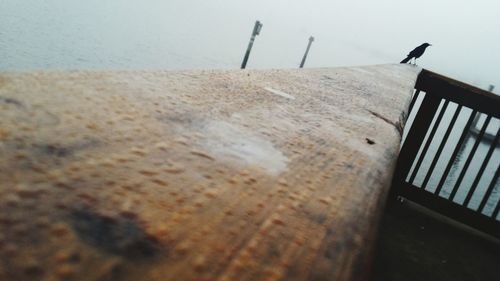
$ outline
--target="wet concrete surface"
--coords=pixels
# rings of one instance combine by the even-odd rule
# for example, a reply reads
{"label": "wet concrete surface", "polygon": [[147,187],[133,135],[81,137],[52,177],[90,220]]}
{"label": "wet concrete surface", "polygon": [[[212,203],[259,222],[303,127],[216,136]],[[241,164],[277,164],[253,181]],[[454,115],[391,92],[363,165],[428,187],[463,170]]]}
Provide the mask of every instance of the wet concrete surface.
{"label": "wet concrete surface", "polygon": [[382,212],[400,142],[400,135],[395,125],[402,122],[420,67],[399,64],[393,65],[329,69],[166,71],[70,71],[0,73],[0,281],[67,281],[264,280],[364,280],[377,222]]}

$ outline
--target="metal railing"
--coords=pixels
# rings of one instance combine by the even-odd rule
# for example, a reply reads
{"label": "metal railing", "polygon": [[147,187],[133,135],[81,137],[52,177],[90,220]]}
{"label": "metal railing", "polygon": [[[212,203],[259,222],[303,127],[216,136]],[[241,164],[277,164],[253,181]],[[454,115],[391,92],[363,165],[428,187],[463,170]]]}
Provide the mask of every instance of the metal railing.
{"label": "metal railing", "polygon": [[500,186],[498,182],[500,159],[500,152],[498,144],[500,129],[500,97],[494,94],[423,69],[417,80],[414,95],[410,105],[408,122],[406,126],[401,149],[393,181],[392,195],[406,198],[458,221],[469,225],[496,237],[500,237],[500,223],[499,212]]}

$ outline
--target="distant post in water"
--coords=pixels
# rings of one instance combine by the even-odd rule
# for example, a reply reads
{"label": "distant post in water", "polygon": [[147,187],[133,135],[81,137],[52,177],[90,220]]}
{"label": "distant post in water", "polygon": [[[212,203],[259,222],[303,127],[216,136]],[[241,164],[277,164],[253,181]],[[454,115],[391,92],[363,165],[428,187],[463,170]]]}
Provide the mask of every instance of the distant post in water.
{"label": "distant post in water", "polygon": [[260,21],[257,20],[255,23],[253,31],[243,60],[241,67],[241,69],[245,69],[251,50],[256,36],[260,34],[261,29],[263,25]]}
{"label": "distant post in water", "polygon": [[300,65],[300,68],[303,68],[304,65],[310,49],[311,45],[314,40],[314,38],[312,35],[309,39],[309,42],[306,50]]}

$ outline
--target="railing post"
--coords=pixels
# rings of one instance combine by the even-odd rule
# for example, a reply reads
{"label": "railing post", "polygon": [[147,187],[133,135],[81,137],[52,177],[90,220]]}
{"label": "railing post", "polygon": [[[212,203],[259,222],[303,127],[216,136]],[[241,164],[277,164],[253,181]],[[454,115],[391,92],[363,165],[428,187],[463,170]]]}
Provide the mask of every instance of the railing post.
{"label": "railing post", "polygon": [[401,183],[404,182],[418,153],[419,149],[425,138],[427,132],[438,109],[441,100],[442,99],[428,92],[424,97],[409,131],[401,148],[393,178],[391,190],[389,196],[391,201],[396,198],[400,192]]}
{"label": "railing post", "polygon": [[[473,184],[461,184],[465,176],[469,171],[470,164],[475,161],[476,151],[483,140],[490,121],[500,119],[499,111],[500,99],[497,95],[423,69],[420,74],[415,85],[416,90],[426,93],[421,105],[416,113],[407,135],[402,145],[394,173],[391,189],[389,195],[388,207],[392,207],[398,196],[403,197],[427,208],[478,229],[500,239],[500,222],[497,218],[500,207],[500,202],[493,206],[493,215],[483,212],[486,204],[489,200],[498,180],[498,170],[485,191],[477,210],[471,202],[482,195],[477,191],[479,183],[486,177],[485,172],[487,166],[493,155],[500,137],[497,133],[489,147],[488,151],[479,169],[475,175]],[[461,163],[459,153],[466,147],[465,142],[470,130],[474,139],[472,147],[462,156],[466,157],[465,163]],[[463,117],[469,116],[465,126],[455,126],[455,122],[461,113],[463,107],[471,110],[470,116],[464,112]],[[441,123],[441,118],[445,116],[447,105],[451,103],[456,104],[456,108],[452,118]],[[487,116],[478,132],[470,127],[480,119],[475,117],[481,114]],[[456,140],[448,141],[452,130],[462,127],[460,137]],[[444,171],[439,171],[435,169],[440,160],[448,159]],[[451,154],[441,155],[447,144],[455,148]],[[422,171],[424,175],[423,180],[420,184],[413,181]],[[448,177],[452,167],[457,167],[459,174]],[[454,200],[456,194],[465,195],[465,200],[461,202]],[[420,169],[424,159],[432,160]],[[455,179],[452,185],[446,184],[447,179]],[[439,131],[436,142],[433,142],[434,134]],[[439,110],[441,99],[445,101]],[[446,185],[445,192],[440,193]],[[434,147],[429,152],[428,147]],[[431,126],[432,121],[436,123]]]}

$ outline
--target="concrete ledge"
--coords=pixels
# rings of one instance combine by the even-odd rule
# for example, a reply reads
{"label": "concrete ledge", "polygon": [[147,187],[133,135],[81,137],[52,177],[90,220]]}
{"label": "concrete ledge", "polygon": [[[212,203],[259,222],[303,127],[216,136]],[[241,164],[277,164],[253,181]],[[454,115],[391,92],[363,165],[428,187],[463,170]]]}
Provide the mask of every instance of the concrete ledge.
{"label": "concrete ledge", "polygon": [[400,64],[363,67],[325,69],[248,71],[175,71],[114,72],[92,71],[17,73],[0,73],[0,280],[195,280],[356,280],[364,277],[375,230],[388,189],[399,146],[401,121],[410,99],[419,68]]}

